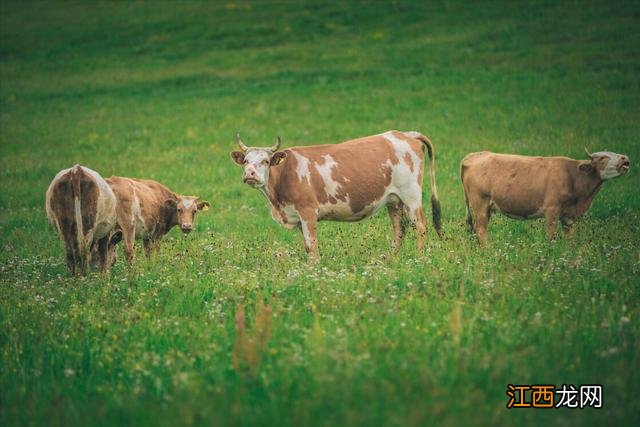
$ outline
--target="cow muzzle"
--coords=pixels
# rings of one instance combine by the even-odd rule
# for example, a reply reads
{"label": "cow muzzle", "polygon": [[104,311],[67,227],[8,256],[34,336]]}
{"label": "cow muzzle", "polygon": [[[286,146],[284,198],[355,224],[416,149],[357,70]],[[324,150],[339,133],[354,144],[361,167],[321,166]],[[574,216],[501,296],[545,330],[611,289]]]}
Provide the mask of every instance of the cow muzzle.
{"label": "cow muzzle", "polygon": [[628,157],[624,156],[620,159],[620,161],[618,166],[618,170],[622,173],[627,173],[630,168],[630,162]]}
{"label": "cow muzzle", "polygon": [[256,186],[260,184],[261,182],[258,178],[258,174],[254,171],[245,172],[245,173],[243,177],[243,182],[251,186]]}
{"label": "cow muzzle", "polygon": [[193,228],[192,224],[182,224],[180,225],[181,231],[185,234],[187,234],[191,232]]}
{"label": "cow muzzle", "polygon": [[252,178],[245,177],[243,180],[244,183],[249,185],[254,186],[258,185],[260,182],[259,180]]}

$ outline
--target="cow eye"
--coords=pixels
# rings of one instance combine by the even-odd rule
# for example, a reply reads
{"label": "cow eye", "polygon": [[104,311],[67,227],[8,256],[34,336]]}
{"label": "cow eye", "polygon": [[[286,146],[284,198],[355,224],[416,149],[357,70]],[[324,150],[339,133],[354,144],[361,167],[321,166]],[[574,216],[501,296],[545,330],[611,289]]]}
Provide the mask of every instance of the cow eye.
{"label": "cow eye", "polygon": [[179,208],[177,209],[178,213],[181,213],[183,211],[181,210],[183,209]]}
{"label": "cow eye", "polygon": [[263,160],[261,163],[265,165],[268,164],[268,160]]}

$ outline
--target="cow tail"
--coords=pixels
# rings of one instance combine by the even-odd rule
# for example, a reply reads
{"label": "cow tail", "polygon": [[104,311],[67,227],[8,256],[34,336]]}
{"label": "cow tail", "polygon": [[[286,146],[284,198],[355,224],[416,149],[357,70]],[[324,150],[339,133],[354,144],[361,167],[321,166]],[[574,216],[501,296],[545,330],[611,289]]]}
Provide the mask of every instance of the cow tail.
{"label": "cow tail", "polygon": [[82,207],[81,192],[81,179],[83,172],[80,165],[76,164],[71,171],[71,180],[74,203],[74,213],[76,228],[76,239],[80,256],[81,270],[84,274],[86,267],[86,260],[87,256],[86,249],[86,243],[83,231]]}
{"label": "cow tail", "polygon": [[430,160],[430,181],[432,193],[431,197],[432,215],[434,227],[439,236],[442,237],[441,216],[441,209],[440,202],[438,197],[435,174],[435,153],[433,144],[428,137],[415,131],[414,137],[422,142],[427,149],[427,153]]}

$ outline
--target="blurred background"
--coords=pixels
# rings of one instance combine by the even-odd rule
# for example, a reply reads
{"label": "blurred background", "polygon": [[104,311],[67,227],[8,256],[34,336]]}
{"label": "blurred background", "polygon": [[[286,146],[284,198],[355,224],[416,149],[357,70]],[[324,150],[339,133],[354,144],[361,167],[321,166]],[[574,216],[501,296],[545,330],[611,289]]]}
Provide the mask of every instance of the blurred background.
{"label": "blurred background", "polygon": [[[0,398],[0,424],[101,425],[225,424],[232,425],[540,425],[638,425],[638,394],[640,187],[640,4],[636,1],[83,1],[0,1]],[[435,143],[438,185],[447,240],[437,240],[430,226],[425,253],[416,255],[411,237],[397,258],[383,262],[392,230],[385,213],[358,224],[322,223],[319,232],[323,262],[307,267],[299,233],[285,230],[271,219],[263,196],[241,183],[241,171],[228,159],[238,131],[249,146],[271,145],[279,134],[285,147],[343,141],[392,129],[421,131]],[[196,231],[184,239],[175,229],[166,239],[156,260],[141,260],[129,269],[119,260],[111,276],[68,279],[61,244],[44,216],[44,193],[55,173],[78,162],[105,175],[154,178],[179,193],[202,196],[213,208],[197,218]],[[458,162],[469,152],[481,150],[585,159],[584,146],[591,151],[610,150],[631,156],[631,172],[604,187],[573,239],[546,242],[541,222],[492,219],[490,250],[480,251],[466,231]],[[506,411],[506,384],[511,383],[604,383],[604,411]],[[273,309],[273,335],[257,375],[247,380],[232,365],[236,307],[245,304],[249,326],[262,299]]]}

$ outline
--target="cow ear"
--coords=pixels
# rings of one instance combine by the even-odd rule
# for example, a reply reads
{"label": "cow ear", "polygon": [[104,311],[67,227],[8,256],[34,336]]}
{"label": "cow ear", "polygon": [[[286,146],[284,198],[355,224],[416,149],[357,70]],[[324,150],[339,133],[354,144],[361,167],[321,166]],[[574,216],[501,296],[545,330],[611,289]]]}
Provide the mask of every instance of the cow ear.
{"label": "cow ear", "polygon": [[113,233],[109,241],[109,245],[112,246],[116,245],[117,244],[122,240],[123,236],[123,234],[121,230],[117,230],[117,231]]}
{"label": "cow ear", "polygon": [[202,212],[209,210],[210,206],[211,206],[209,202],[207,201],[202,201],[197,204],[197,209],[200,211],[204,211]]}
{"label": "cow ear", "polygon": [[270,160],[270,164],[271,166],[275,166],[280,164],[285,161],[286,157],[287,156],[285,152],[281,151],[279,152],[274,153]]}
{"label": "cow ear", "polygon": [[177,202],[175,199],[169,198],[165,200],[164,205],[166,208],[171,209],[175,209],[177,206]]}
{"label": "cow ear", "polygon": [[593,161],[599,166],[597,167],[601,170],[604,169],[607,165],[611,157],[607,155],[603,155],[598,157]]}
{"label": "cow ear", "polygon": [[231,158],[235,163],[239,165],[243,165],[244,164],[245,156],[243,152],[239,151],[232,151],[230,154]]}
{"label": "cow ear", "polygon": [[579,168],[579,170],[585,173],[587,173],[591,172],[594,168],[594,162],[584,162],[586,163],[581,163],[578,168]]}

